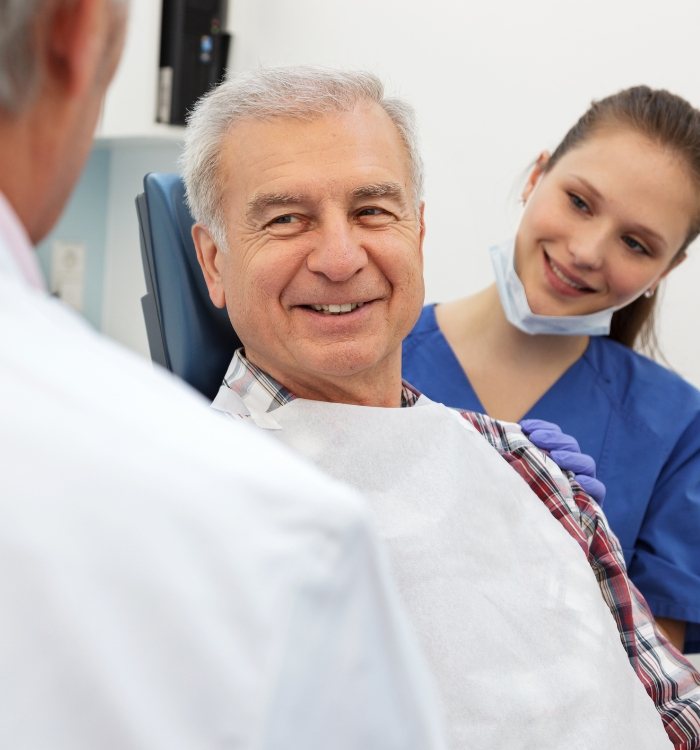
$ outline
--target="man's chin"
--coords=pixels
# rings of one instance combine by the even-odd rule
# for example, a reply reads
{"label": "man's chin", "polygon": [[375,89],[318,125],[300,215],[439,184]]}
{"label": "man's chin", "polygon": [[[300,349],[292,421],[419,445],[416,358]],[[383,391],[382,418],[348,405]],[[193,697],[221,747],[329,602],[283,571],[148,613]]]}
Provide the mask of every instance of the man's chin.
{"label": "man's chin", "polygon": [[309,369],[320,374],[342,378],[349,378],[371,372],[378,378],[387,358],[386,354],[380,355],[381,347],[376,344],[360,343],[356,341],[347,341],[328,345],[309,352],[305,360]]}

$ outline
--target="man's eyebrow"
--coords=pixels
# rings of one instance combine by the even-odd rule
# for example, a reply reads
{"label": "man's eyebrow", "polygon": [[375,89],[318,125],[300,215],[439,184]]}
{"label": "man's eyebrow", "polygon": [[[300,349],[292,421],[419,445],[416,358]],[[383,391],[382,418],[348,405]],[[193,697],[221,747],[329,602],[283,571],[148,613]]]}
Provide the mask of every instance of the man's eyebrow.
{"label": "man's eyebrow", "polygon": [[283,208],[292,205],[297,205],[304,201],[302,194],[282,193],[263,193],[255,196],[247,203],[246,210],[246,216],[250,219],[259,218],[264,212],[270,208]]}
{"label": "man's eyebrow", "polygon": [[405,191],[401,184],[396,182],[382,182],[380,183],[373,183],[361,186],[352,190],[352,197],[357,198],[387,197],[396,199],[404,206],[406,202]]}

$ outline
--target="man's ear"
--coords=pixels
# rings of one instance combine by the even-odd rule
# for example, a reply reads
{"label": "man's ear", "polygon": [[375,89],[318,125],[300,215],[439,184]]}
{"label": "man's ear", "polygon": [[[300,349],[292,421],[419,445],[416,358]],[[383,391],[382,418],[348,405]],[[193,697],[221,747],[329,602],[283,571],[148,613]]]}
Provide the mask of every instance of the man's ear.
{"label": "man's ear", "polygon": [[74,0],[70,2],[47,3],[51,10],[39,27],[38,33],[44,36],[43,43],[37,48],[45,50],[44,64],[46,75],[51,82],[59,87],[62,95],[70,97],[79,96],[95,85],[96,72],[104,62],[100,59],[104,53],[110,9],[104,0]]}
{"label": "man's ear", "polygon": [[550,155],[548,151],[542,151],[538,157],[531,171],[521,194],[521,199],[523,204],[526,203],[545,171],[547,165],[549,161]]}
{"label": "man's ear", "polygon": [[224,308],[226,303],[222,271],[224,263],[223,252],[219,250],[214,240],[206,227],[200,224],[195,224],[192,228],[192,236],[196,250],[198,261],[205,279],[212,303],[219,308]]}
{"label": "man's ear", "polygon": [[425,235],[426,228],[425,227],[424,213],[425,205],[424,201],[421,201],[419,208],[419,223],[420,227],[419,232],[419,251],[421,263],[423,263],[423,246]]}

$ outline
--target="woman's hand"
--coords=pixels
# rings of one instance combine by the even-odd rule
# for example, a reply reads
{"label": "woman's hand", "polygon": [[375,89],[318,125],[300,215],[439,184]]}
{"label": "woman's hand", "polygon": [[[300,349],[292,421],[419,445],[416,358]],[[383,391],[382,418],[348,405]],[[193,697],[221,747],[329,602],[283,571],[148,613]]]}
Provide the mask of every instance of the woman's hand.
{"label": "woman's hand", "polygon": [[606,486],[596,478],[596,465],[594,459],[590,456],[581,452],[580,446],[573,437],[562,432],[560,426],[547,421],[536,419],[525,419],[520,422],[523,431],[530,441],[540,449],[547,452],[552,459],[561,469],[573,472],[577,481],[581,486],[602,507],[606,492]]}

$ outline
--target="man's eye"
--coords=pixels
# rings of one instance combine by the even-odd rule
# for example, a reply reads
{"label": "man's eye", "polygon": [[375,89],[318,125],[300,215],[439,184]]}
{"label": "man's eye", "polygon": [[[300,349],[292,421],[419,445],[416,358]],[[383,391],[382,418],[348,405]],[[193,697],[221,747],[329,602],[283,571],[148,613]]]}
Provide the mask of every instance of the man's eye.
{"label": "man's eye", "polygon": [[391,221],[393,217],[393,214],[383,208],[375,207],[365,207],[356,212],[356,217],[364,224],[371,226],[382,226]]}
{"label": "man's eye", "polygon": [[638,254],[650,255],[651,254],[647,248],[635,239],[627,235],[622,237],[623,242],[628,246],[633,253]]}
{"label": "man's eye", "polygon": [[567,193],[570,201],[573,207],[578,210],[584,212],[589,213],[590,209],[588,205],[581,197],[574,193]]}
{"label": "man's eye", "polygon": [[306,225],[302,217],[295,214],[284,214],[273,218],[265,225],[265,229],[273,236],[291,236],[303,231]]}

